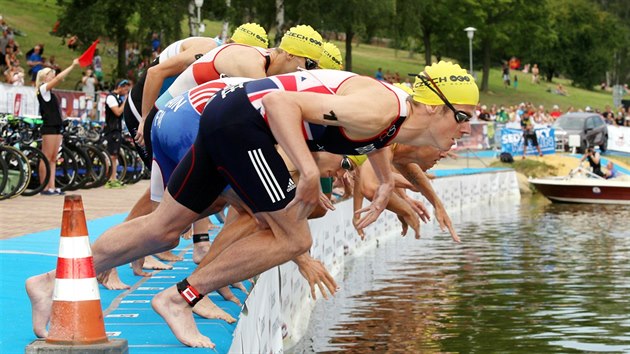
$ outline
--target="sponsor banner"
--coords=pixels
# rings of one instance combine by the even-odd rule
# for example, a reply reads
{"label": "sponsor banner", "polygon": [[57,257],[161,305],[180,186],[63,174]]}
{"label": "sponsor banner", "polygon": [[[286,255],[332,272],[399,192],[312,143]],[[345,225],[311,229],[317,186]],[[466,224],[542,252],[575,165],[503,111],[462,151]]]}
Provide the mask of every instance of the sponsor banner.
{"label": "sponsor banner", "polygon": [[[501,151],[510,153],[514,156],[521,155],[523,154],[523,145],[525,141],[522,130],[518,129],[503,128],[501,132]],[[551,154],[555,153],[555,128],[536,128],[535,131],[538,143],[543,154]],[[537,155],[538,153],[537,149],[528,140],[527,155]]]}
{"label": "sponsor banner", "polygon": [[470,135],[466,135],[461,138],[457,140],[456,149],[467,149],[480,150],[487,149],[491,148],[493,144],[494,134],[494,122],[489,123],[476,121],[471,121],[471,131]]}
{"label": "sponsor banner", "polygon": [[[39,104],[37,100],[35,87],[29,86],[16,86],[5,84],[0,84],[0,113],[7,113],[27,117],[40,116],[39,108]],[[76,91],[60,90],[56,89],[52,92],[58,97],[61,112],[63,117],[78,117],[85,118],[94,115],[92,112],[95,104],[91,98],[87,98],[84,92]],[[102,108],[101,117],[104,122],[104,101],[106,97],[106,93],[99,93],[98,97],[103,103],[97,101],[97,105]]]}
{"label": "sponsor banner", "polygon": [[630,127],[624,127],[608,125],[608,142],[607,146],[608,150],[624,152],[630,153]]}

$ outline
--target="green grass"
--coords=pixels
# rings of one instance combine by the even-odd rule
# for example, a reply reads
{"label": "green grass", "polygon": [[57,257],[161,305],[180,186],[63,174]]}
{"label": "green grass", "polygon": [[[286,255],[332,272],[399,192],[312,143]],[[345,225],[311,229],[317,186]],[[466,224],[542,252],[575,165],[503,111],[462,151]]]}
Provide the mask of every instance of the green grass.
{"label": "green grass", "polygon": [[500,161],[495,161],[490,164],[490,167],[494,167],[511,168],[520,173],[526,176],[530,176],[534,178],[543,177],[551,175],[556,175],[557,171],[557,168],[544,162],[530,159],[515,159],[513,163],[504,163]]}
{"label": "green grass", "polygon": [[[612,94],[599,91],[590,91],[571,87],[569,80],[555,79],[553,84],[543,82],[536,84],[531,83],[531,75],[512,71],[512,80],[515,73],[519,78],[518,90],[512,87],[504,88],[499,67],[490,71],[489,91],[481,93],[480,102],[487,105],[513,105],[523,102],[531,102],[536,105],[544,105],[548,110],[556,103],[564,110],[570,106],[581,108],[588,106],[602,109],[607,105],[612,105]],[[73,58],[79,56],[81,52],[74,52],[63,45],[60,38],[49,34],[57,18],[58,8],[55,0],[0,0],[0,11],[11,26],[25,33],[24,37],[16,37],[23,54],[37,43],[45,44],[45,56],[55,55],[60,66],[64,68],[70,64]],[[408,73],[417,73],[425,66],[423,54],[416,53],[413,58],[409,58],[408,52],[364,44],[353,45],[353,71],[366,75],[373,76],[378,67],[382,67],[384,72],[388,69],[392,74],[398,71],[403,81]],[[115,44],[104,41],[99,45],[103,63],[106,80],[112,80],[111,74],[116,66],[116,57],[108,54],[107,48],[115,49]],[[221,23],[217,21],[203,21],[206,26],[205,36],[217,36],[221,30]],[[68,89],[72,88],[81,77],[81,69],[75,69],[60,87]],[[546,91],[552,89],[560,82],[569,91],[569,96],[559,96]],[[182,33],[188,34],[187,22],[182,20]],[[345,56],[345,43],[335,42],[342,52]],[[21,57],[22,66],[26,68],[26,59]],[[481,73],[477,72],[478,80],[481,80]]]}

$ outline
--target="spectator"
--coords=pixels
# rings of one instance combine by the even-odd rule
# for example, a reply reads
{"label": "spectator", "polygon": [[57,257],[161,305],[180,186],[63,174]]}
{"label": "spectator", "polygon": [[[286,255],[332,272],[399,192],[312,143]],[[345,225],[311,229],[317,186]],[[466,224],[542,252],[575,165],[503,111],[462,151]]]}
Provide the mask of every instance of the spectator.
{"label": "spectator", "polygon": [[158,33],[154,32],[152,33],[151,46],[153,52],[157,52],[159,54],[160,51],[161,41],[159,37]]}
{"label": "spectator", "polygon": [[405,82],[403,84],[409,88],[411,89],[412,87],[412,83],[411,83],[409,78],[407,77],[405,80]]}
{"label": "spectator", "polygon": [[8,26],[2,15],[0,15],[0,31],[4,31],[8,29]]}
{"label": "spectator", "polygon": [[545,110],[543,105],[539,105],[538,109],[535,114],[534,117],[534,121],[538,124],[545,124],[551,121],[549,119],[546,111]]}
{"label": "spectator", "polygon": [[531,68],[532,78],[532,83],[537,84],[539,83],[539,69],[537,64],[533,64],[533,67]]}
{"label": "spectator", "polygon": [[122,140],[122,119],[125,101],[130,88],[130,84],[128,80],[121,80],[116,86],[114,90],[107,95],[106,100],[106,123],[104,131],[107,144],[107,149],[112,161],[112,172],[106,185],[106,188],[123,188],[122,182],[116,179],[117,167],[117,161],[118,151],[120,148]]}
{"label": "spectator", "polygon": [[487,107],[486,105],[482,105],[480,111],[478,115],[478,119],[484,121],[491,121],[490,113],[488,112]]}
{"label": "spectator", "polygon": [[14,50],[13,51],[17,56],[21,55],[20,48],[19,50],[19,45],[16,43],[14,39],[10,38],[9,37],[8,45],[7,43],[6,47],[10,47]]}
{"label": "spectator", "polygon": [[504,86],[506,88],[510,86],[510,70],[508,65],[506,64],[508,63],[504,63],[502,66],[502,75]]}
{"label": "spectator", "polygon": [[92,69],[87,69],[84,74],[82,78],[82,91],[87,95],[89,100],[95,100],[96,87],[99,83]]}
{"label": "spectator", "polygon": [[532,115],[528,112],[522,115],[521,121],[521,125],[523,133],[523,154],[522,158],[524,159],[526,158],[526,154],[528,143],[531,142],[533,146],[535,146],[538,152],[539,156],[543,156],[541,149],[538,143],[533,123]]}
{"label": "spectator", "polygon": [[61,70],[61,68],[57,65],[56,60],[54,55],[51,55],[45,62],[44,66],[48,67],[54,70],[56,74],[60,72]]}
{"label": "spectator", "polygon": [[31,82],[35,84],[38,72],[44,68],[44,62],[42,56],[41,57],[42,48],[40,45],[36,45],[33,49],[33,51],[31,55],[27,57],[27,65],[30,67],[29,72],[31,75]]}
{"label": "spectator", "polygon": [[558,105],[554,105],[551,113],[550,114],[551,118],[554,120],[558,118],[562,113],[560,110]]}
{"label": "spectator", "polygon": [[615,115],[610,106],[611,105],[607,105],[605,106],[605,110],[602,114],[602,117],[605,119],[606,123],[611,125],[615,123]]}
{"label": "spectator", "polygon": [[393,77],[390,71],[388,70],[386,70],[384,78],[385,81],[389,83],[392,83]]}
{"label": "spectator", "polygon": [[563,86],[563,85],[559,83],[556,88],[555,93],[564,96],[568,96],[568,94],[566,90]]}
{"label": "spectator", "polygon": [[24,70],[19,66],[12,66],[10,69],[11,82],[8,82],[14,86],[24,86],[25,82],[24,78],[25,76]]}
{"label": "spectator", "polygon": [[8,46],[4,49],[6,49],[6,53],[4,56],[4,62],[8,69],[10,69],[12,65],[13,66],[20,66],[20,62],[16,54],[13,50],[13,47],[9,46]]}
{"label": "spectator", "polygon": [[382,68],[379,67],[376,72],[375,74],[375,78],[380,81],[382,81],[384,80],[383,71],[382,73]]}
{"label": "spectator", "polygon": [[95,50],[95,54],[93,59],[92,64],[95,76],[97,79],[99,83],[103,81],[102,62],[101,56],[100,56],[98,47]]}
{"label": "spectator", "polygon": [[67,47],[72,50],[76,50],[79,45],[79,40],[78,36],[74,35],[67,40]]}
{"label": "spectator", "polygon": [[[27,58],[32,55],[35,51],[35,46],[28,51],[26,52],[25,57]],[[35,45],[40,47],[39,52],[39,53],[42,57],[44,54],[44,45],[40,43],[41,44]]]}
{"label": "spectator", "polygon": [[[4,30],[3,29],[2,34],[0,37],[0,51],[2,54],[3,59],[6,54],[6,48],[9,42],[9,40],[8,35],[6,30]],[[0,62],[0,65],[5,65],[9,66],[8,63]]]}
{"label": "spectator", "polygon": [[513,86],[514,84],[514,89],[518,89],[518,77],[515,73],[514,78],[514,79]]}
{"label": "spectator", "polygon": [[625,111],[622,105],[617,113],[617,115],[614,121],[615,125],[618,126],[624,126],[626,121]]}

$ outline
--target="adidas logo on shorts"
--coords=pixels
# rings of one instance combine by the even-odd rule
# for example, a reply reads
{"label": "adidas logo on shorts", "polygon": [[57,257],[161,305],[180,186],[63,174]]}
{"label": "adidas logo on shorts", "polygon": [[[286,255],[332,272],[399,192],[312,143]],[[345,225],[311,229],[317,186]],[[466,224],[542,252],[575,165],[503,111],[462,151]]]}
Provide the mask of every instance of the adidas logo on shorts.
{"label": "adidas logo on shorts", "polygon": [[287,193],[292,191],[292,190],[296,188],[296,186],[292,179],[289,179],[289,183],[287,188],[286,191]]}

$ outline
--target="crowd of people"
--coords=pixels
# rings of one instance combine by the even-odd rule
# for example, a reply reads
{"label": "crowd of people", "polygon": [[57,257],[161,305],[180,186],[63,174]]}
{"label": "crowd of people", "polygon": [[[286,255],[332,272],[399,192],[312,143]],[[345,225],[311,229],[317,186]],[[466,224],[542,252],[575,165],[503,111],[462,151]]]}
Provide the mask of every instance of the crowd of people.
{"label": "crowd of people", "polygon": [[[332,43],[325,43],[319,33],[308,24],[288,28],[276,48],[270,48],[265,30],[257,24],[248,23],[237,28],[228,43],[221,43],[212,38],[192,37],[168,44],[132,86],[124,101],[112,104],[124,107],[122,117],[135,138],[138,150],[151,170],[151,185],[132,207],[125,221],[104,232],[92,246],[94,266],[105,288],[125,288],[115,272],[116,266],[131,262],[136,274],[145,276],[153,255],[170,262],[179,259],[171,252],[187,229],[192,228],[193,259],[199,266],[187,277],[155,296],[151,304],[181,342],[192,347],[213,347],[212,341],[196,327],[193,314],[234,321],[203,295],[216,291],[228,300],[236,299],[228,288],[287,261],[294,261],[310,286],[313,298],[318,288],[324,297],[337,291],[336,282],[321,263],[308,255],[312,240],[307,220],[335,210],[330,197],[333,186],[341,187],[355,200],[355,213],[348,216],[360,235],[386,208],[398,214],[404,234],[409,229],[419,238],[419,224],[430,216],[424,204],[407,196],[406,189],[421,192],[434,207],[434,218],[456,243],[460,238],[425,172],[447,153],[455,141],[471,131],[470,123],[480,95],[474,78],[457,64],[441,61],[421,69],[411,85],[397,85],[344,71],[340,50]],[[54,271],[30,277],[25,284],[32,307],[34,333],[46,338],[54,285]],[[229,206],[224,226],[211,245],[208,236],[208,215],[222,210]],[[364,195],[371,202],[362,206]]]}
{"label": "crowd of people", "polygon": [[475,116],[479,121],[494,122],[506,124],[520,124],[521,119],[524,115],[531,116],[535,125],[552,125],[558,117],[566,113],[579,112],[593,112],[601,115],[609,125],[620,126],[630,126],[630,112],[622,104],[614,111],[609,104],[602,110],[588,106],[581,108],[577,108],[573,106],[568,106],[563,110],[557,105],[553,105],[550,111],[543,105],[536,105],[530,102],[524,102],[517,105],[506,106],[493,104],[489,107],[484,104],[479,104],[475,110]]}

